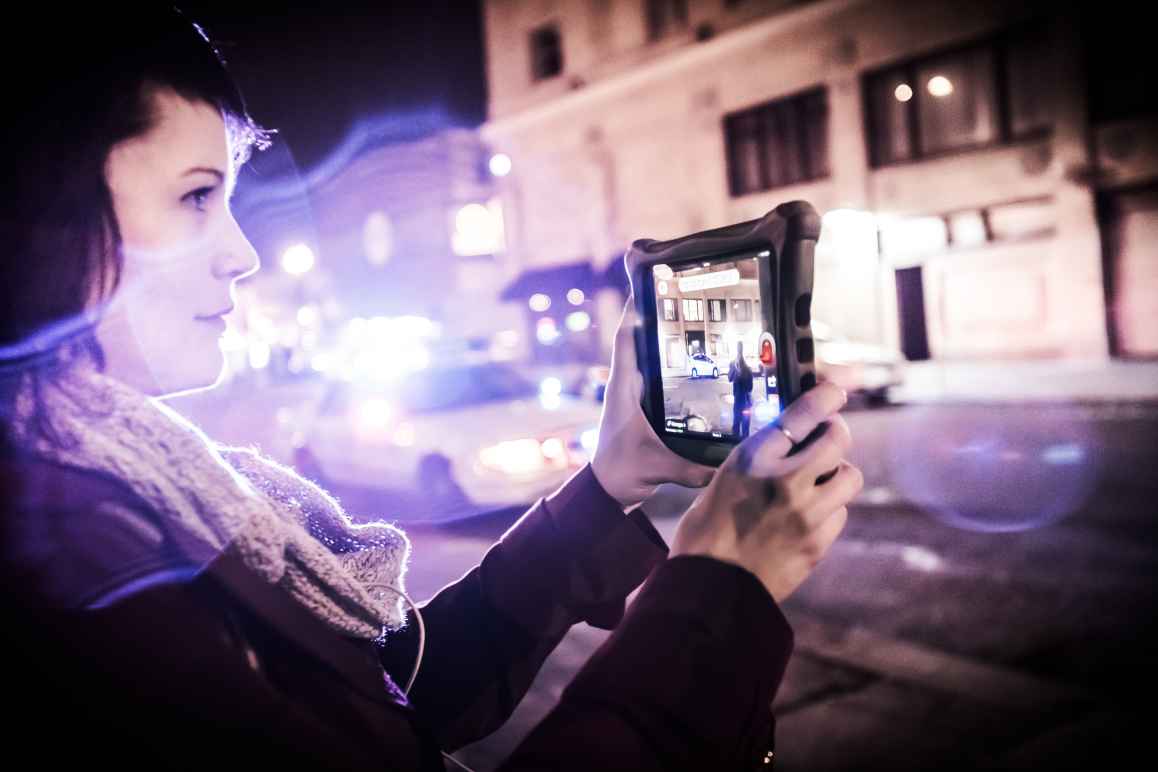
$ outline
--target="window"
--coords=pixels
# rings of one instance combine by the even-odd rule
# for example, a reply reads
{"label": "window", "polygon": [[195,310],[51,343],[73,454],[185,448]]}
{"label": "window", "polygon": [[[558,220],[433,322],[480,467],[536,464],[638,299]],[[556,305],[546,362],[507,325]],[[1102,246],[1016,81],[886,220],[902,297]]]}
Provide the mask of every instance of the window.
{"label": "window", "polygon": [[530,38],[532,79],[536,81],[558,76],[563,70],[563,61],[560,34],[557,25],[552,23],[537,28],[531,32]]}
{"label": "window", "polygon": [[688,13],[687,0],[647,0],[646,6],[647,24],[648,35],[650,40],[656,40],[688,24]]}
{"label": "window", "polygon": [[882,253],[893,261],[904,262],[953,251],[985,246],[997,242],[1024,240],[1051,236],[1055,231],[1055,213],[1053,200],[1047,197],[997,203],[983,208],[958,210],[949,213],[907,217],[883,221],[880,226],[879,236]]}
{"label": "window", "polygon": [[1038,26],[1016,36],[1007,50],[1006,71],[1008,94],[1009,128],[1012,136],[1017,137],[1048,132],[1051,126],[1053,110],[1051,85],[1055,80],[1047,29]]}
{"label": "window", "polygon": [[880,229],[880,241],[882,252],[894,259],[910,258],[943,252],[949,244],[948,224],[945,217],[938,215],[899,218],[895,220],[883,222]]}
{"label": "window", "polygon": [[979,49],[932,61],[916,67],[914,89],[920,93],[915,99],[918,114],[917,131],[918,152],[922,155],[931,155],[958,149],[990,144],[997,140],[999,132],[995,90],[993,51],[986,49]]}
{"label": "window", "polygon": [[684,317],[686,321],[703,321],[703,301],[698,299],[683,299],[683,305]]}
{"label": "window", "polygon": [[664,298],[662,302],[663,310],[663,317],[664,321],[678,321],[678,317],[677,313],[675,300],[671,298]]}
{"label": "window", "polygon": [[1052,234],[1056,227],[1055,203],[1049,198],[1040,198],[1008,203],[991,207],[985,212],[990,237],[994,240],[1015,240],[1039,237]]}
{"label": "window", "polygon": [[734,321],[752,321],[752,304],[751,300],[744,299],[742,300],[731,300],[731,310]]}
{"label": "window", "polygon": [[1040,28],[1027,28],[952,52],[911,60],[867,75],[865,80],[870,156],[875,167],[1000,143],[1037,135],[1049,131],[1052,121],[1051,73],[1052,69],[1048,39]]}
{"label": "window", "polygon": [[745,110],[725,117],[725,133],[731,195],[736,196],[822,178],[828,176],[828,108],[826,91],[822,88]]}
{"label": "window", "polygon": [[721,322],[726,321],[726,302],[722,299],[709,299],[709,317],[711,322]]}

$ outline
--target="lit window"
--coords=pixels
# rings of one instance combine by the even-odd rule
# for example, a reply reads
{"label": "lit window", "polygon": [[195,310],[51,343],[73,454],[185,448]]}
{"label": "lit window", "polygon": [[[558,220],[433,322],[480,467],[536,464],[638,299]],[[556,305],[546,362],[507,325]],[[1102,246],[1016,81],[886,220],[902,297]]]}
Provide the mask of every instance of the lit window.
{"label": "lit window", "polygon": [[953,213],[949,218],[950,239],[954,247],[964,247],[975,246],[986,243],[988,239],[986,222],[982,212],[978,210]]}
{"label": "lit window", "polygon": [[880,234],[882,251],[891,258],[898,258],[927,255],[944,251],[948,244],[948,232],[945,219],[938,216],[910,217],[882,221]]}
{"label": "lit window", "polygon": [[865,76],[870,154],[874,167],[1035,136],[1048,131],[1052,124],[1054,64],[1045,27],[1032,25],[953,52],[910,60]]}

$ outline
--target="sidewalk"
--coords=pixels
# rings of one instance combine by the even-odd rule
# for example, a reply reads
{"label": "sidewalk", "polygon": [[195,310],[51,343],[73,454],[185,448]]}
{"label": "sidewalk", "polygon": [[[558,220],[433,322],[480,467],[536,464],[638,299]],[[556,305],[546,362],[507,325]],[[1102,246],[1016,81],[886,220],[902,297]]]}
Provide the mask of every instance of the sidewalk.
{"label": "sidewalk", "polygon": [[980,360],[976,361],[931,361],[906,364],[904,384],[893,391],[890,398],[899,403],[950,402],[1066,402],[1105,401],[1109,402],[1158,401],[1158,361],[1080,360]]}

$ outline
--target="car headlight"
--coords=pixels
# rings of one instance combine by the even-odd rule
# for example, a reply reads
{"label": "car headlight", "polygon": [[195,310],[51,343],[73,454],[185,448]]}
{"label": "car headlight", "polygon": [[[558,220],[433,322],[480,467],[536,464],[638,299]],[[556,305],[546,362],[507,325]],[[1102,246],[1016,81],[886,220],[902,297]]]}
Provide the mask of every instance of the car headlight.
{"label": "car headlight", "polygon": [[552,436],[543,439],[525,438],[505,441],[479,450],[479,461],[484,467],[511,476],[522,476],[535,474],[547,469],[566,469],[569,462],[569,455],[566,442],[561,438]]}

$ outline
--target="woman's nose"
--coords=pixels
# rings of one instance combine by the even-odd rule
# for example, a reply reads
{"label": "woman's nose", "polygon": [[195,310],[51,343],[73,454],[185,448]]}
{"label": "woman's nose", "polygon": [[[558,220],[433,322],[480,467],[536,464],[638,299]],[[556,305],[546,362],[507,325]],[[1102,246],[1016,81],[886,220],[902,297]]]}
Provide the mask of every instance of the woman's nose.
{"label": "woman's nose", "polygon": [[231,216],[213,267],[214,276],[221,279],[238,280],[256,272],[260,266],[260,257],[235,220]]}

